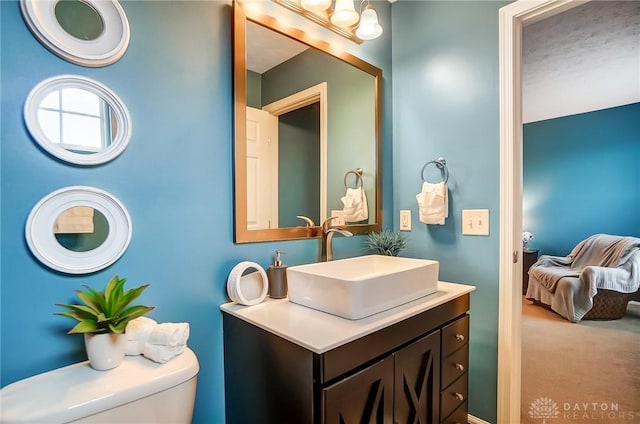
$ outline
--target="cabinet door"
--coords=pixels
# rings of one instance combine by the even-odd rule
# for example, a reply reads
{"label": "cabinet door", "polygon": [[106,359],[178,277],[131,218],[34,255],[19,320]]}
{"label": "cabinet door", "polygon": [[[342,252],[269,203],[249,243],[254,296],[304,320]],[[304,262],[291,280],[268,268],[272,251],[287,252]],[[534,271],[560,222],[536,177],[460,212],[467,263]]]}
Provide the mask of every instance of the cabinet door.
{"label": "cabinet door", "polygon": [[388,357],[349,377],[322,390],[322,409],[324,413],[324,423],[329,424],[391,424],[393,417],[393,357]]}
{"label": "cabinet door", "polygon": [[394,354],[395,362],[395,390],[394,399],[395,423],[401,424],[410,423],[426,424],[439,422],[440,366],[440,332],[436,331],[422,338]]}

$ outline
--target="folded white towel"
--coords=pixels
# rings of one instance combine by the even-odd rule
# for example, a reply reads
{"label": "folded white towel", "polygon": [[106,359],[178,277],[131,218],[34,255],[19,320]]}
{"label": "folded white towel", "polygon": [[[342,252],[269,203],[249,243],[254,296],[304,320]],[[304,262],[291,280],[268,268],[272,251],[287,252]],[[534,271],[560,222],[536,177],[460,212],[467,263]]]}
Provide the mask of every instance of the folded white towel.
{"label": "folded white towel", "polygon": [[423,182],[422,190],[416,197],[419,209],[419,217],[420,221],[426,224],[435,224],[444,225],[445,220],[448,216],[448,192],[446,184],[444,182],[436,183]]}
{"label": "folded white towel", "polygon": [[143,356],[155,362],[160,363],[165,363],[183,352],[185,348],[185,345],[173,346],[156,345],[148,343],[146,343],[144,347],[142,352]]}
{"label": "folded white towel", "polygon": [[188,323],[162,323],[155,326],[147,338],[147,344],[169,346],[171,347],[183,345],[185,344],[189,336],[190,330]]}
{"label": "folded white towel", "polygon": [[345,196],[341,198],[344,206],[343,210],[345,222],[359,222],[368,219],[368,206],[365,191],[361,186],[357,188],[347,188]]}
{"label": "folded white towel", "polygon": [[155,320],[143,316],[130,321],[127,325],[125,332],[128,340],[146,340],[146,339],[157,324]]}

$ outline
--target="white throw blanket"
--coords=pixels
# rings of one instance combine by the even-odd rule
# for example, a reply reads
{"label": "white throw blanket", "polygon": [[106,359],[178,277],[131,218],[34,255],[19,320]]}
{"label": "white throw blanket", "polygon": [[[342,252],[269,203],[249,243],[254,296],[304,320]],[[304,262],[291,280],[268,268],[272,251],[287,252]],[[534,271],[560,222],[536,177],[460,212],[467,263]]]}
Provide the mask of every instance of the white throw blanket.
{"label": "white throw blanket", "polygon": [[596,234],[580,242],[567,257],[560,257],[543,255],[529,270],[529,287],[526,298],[538,300],[548,304],[551,298],[552,309],[572,322],[578,322],[593,306],[593,298],[599,289],[613,290],[622,293],[634,293],[640,289],[640,238],[615,236],[603,234]]}
{"label": "white throw blanket", "polygon": [[448,190],[445,182],[435,183],[423,182],[422,191],[415,196],[419,207],[419,218],[422,223],[443,225],[445,224],[445,220],[448,216]]}

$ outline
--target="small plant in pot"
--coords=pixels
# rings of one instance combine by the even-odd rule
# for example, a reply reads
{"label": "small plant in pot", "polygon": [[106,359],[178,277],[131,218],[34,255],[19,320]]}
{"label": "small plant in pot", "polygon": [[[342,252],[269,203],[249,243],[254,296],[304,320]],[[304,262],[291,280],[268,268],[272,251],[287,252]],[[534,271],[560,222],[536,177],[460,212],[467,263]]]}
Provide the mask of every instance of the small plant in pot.
{"label": "small plant in pot", "polygon": [[79,322],[67,333],[72,334],[80,333],[85,335],[85,345],[91,366],[98,370],[105,370],[117,367],[122,362],[125,353],[127,340],[125,334],[126,327],[129,322],[150,312],[154,307],[139,305],[130,306],[132,302],[139,297],[149,284],[124,291],[125,278],[120,278],[116,274],[107,284],[103,291],[98,291],[86,285],[82,285],[87,289],[74,291],[83,304],[55,304],[68,310],[55,314],[75,319]]}
{"label": "small plant in pot", "polygon": [[407,243],[405,238],[402,234],[388,230],[381,230],[383,231],[370,233],[364,243],[365,247],[367,250],[378,254],[390,256],[397,256],[406,247]]}

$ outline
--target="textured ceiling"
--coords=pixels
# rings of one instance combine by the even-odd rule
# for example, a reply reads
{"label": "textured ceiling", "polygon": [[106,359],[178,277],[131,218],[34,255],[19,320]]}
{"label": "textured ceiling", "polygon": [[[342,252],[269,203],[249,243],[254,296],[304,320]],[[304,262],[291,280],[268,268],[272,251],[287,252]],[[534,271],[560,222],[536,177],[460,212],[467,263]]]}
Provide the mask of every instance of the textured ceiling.
{"label": "textured ceiling", "polygon": [[308,46],[247,20],[247,69],[260,74],[308,49]]}
{"label": "textured ceiling", "polygon": [[640,1],[592,1],[526,27],[523,33],[523,121],[529,122],[628,104],[640,101]]}

